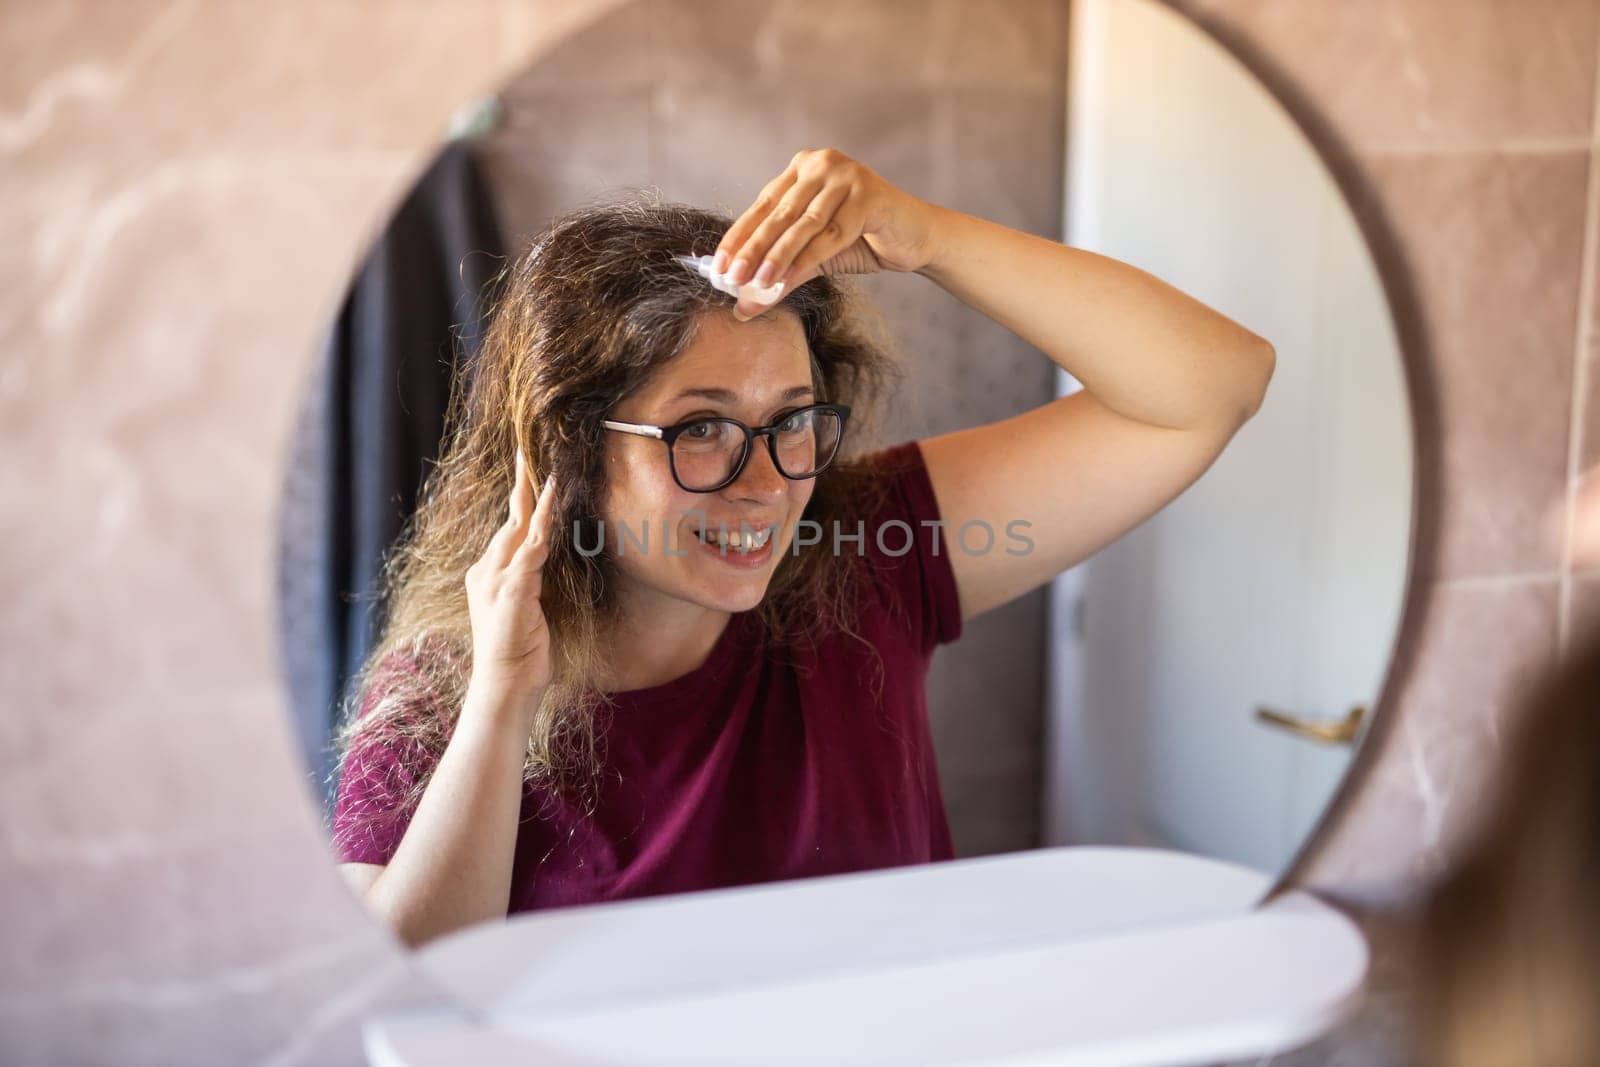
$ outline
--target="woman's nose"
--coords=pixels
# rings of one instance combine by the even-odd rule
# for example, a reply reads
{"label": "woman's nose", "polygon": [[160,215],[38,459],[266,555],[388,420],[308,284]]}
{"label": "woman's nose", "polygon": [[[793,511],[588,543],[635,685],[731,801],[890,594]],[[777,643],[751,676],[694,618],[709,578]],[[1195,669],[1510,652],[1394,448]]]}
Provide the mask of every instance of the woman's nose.
{"label": "woman's nose", "polygon": [[750,455],[738,478],[729,486],[729,491],[738,496],[765,501],[779,497],[787,491],[787,481],[778,470],[771,454],[763,441],[752,442]]}

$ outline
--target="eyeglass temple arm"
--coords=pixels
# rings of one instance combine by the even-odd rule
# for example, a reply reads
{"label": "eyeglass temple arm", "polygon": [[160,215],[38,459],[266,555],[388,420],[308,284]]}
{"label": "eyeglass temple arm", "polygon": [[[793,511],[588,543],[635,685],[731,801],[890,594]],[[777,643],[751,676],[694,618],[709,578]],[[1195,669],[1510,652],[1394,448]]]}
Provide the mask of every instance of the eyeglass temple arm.
{"label": "eyeglass temple arm", "polygon": [[655,426],[636,424],[611,420],[604,420],[603,425],[607,428],[621,431],[640,436],[655,438],[659,439],[663,437],[662,428]]}

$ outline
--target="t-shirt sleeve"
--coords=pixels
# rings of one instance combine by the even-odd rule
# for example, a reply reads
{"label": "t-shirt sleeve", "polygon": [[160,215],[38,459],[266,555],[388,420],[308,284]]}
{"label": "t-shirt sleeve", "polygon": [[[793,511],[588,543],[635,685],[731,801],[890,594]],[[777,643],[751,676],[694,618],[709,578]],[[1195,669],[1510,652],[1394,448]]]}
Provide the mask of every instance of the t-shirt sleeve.
{"label": "t-shirt sleeve", "polygon": [[[436,759],[414,741],[391,729],[365,729],[356,735],[343,762],[332,821],[331,837],[338,862],[387,864],[398,847],[414,810],[407,802],[419,777],[428,773]],[[373,673],[373,679],[364,694],[357,715],[366,716],[387,693],[398,672],[408,670],[408,664],[395,659]]]}
{"label": "t-shirt sleeve", "polygon": [[882,583],[901,605],[924,652],[931,652],[936,645],[952,642],[962,634],[962,618],[949,549],[950,544],[918,442],[911,439],[871,455],[864,460],[883,481],[883,504],[865,521],[862,554],[872,561]]}

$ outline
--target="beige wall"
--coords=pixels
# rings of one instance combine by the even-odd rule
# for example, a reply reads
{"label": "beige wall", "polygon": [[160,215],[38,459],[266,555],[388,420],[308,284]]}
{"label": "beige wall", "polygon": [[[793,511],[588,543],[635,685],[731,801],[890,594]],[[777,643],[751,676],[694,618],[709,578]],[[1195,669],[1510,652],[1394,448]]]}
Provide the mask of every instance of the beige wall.
{"label": "beige wall", "polygon": [[[292,407],[319,333],[363,242],[416,170],[456,101],[488,89],[566,31],[616,5],[495,0],[277,0],[273,3],[0,0],[0,342],[0,453],[6,457],[0,626],[0,945],[0,1059],[21,1063],[358,1063],[355,1020],[375,1006],[411,1003],[430,995],[398,950],[360,912],[325,861],[310,798],[298,791],[271,630],[273,514]],[[1345,0],[1338,4],[1182,1],[1281,92],[1331,155],[1389,274],[1421,399],[1425,468],[1420,595],[1373,760],[1309,859],[1306,882],[1354,905],[1400,901],[1438,872],[1470,820],[1524,680],[1582,620],[1600,618],[1600,577],[1571,573],[1539,524],[1581,465],[1600,456],[1600,405],[1591,404],[1594,95],[1600,0]],[[857,73],[913,53],[870,30],[878,2],[781,4]],[[971,54],[1023,45],[998,18],[984,35],[962,32],[963,3],[929,2],[934,77],[959,78]],[[1315,1063],[1370,1040],[1352,1031],[1302,1058]]]}

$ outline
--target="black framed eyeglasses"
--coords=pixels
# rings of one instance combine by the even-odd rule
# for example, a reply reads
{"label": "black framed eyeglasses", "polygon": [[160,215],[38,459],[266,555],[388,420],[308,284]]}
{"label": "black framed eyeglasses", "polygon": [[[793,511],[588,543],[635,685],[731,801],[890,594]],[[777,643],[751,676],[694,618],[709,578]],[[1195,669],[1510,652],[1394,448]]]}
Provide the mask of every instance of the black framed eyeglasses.
{"label": "black framed eyeglasses", "polygon": [[815,404],[787,412],[768,425],[752,428],[736,419],[725,417],[698,417],[668,427],[606,419],[603,424],[606,429],[659,439],[667,445],[671,470],[676,483],[687,491],[701,493],[717,491],[736,481],[747,463],[755,437],[764,437],[776,470],[791,481],[815,477],[829,466],[837,454],[851,408],[836,404]]}

